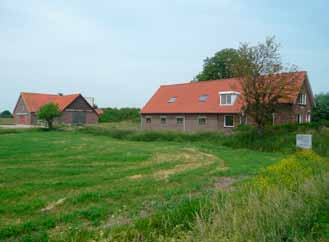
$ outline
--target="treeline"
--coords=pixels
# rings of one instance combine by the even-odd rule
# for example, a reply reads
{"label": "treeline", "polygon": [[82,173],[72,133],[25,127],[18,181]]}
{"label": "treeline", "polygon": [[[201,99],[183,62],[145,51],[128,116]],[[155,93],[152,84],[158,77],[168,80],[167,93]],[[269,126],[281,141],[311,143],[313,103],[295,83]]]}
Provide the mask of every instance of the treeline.
{"label": "treeline", "polygon": [[0,113],[0,118],[12,118],[13,117],[10,111],[8,110],[6,110]]}
{"label": "treeline", "polygon": [[102,109],[104,113],[100,116],[99,121],[102,122],[111,122],[130,121],[136,121],[136,122],[140,120],[140,113],[139,115],[140,109],[138,108],[105,108],[103,109]]}
{"label": "treeline", "polygon": [[327,93],[323,93],[315,95],[315,107],[313,108],[312,115],[312,120],[315,121],[325,120],[329,120],[329,92]]}

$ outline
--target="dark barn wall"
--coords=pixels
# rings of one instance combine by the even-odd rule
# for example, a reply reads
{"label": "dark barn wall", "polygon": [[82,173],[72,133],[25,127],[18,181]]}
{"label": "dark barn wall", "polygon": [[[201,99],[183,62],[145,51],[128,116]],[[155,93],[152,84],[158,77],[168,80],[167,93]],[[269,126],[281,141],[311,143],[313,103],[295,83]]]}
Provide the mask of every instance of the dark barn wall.
{"label": "dark barn wall", "polygon": [[[73,124],[79,120],[78,122],[89,124],[94,124],[98,123],[98,116],[95,112],[93,108],[90,107],[90,106],[85,99],[80,96],[72,102],[64,111],[60,119],[62,123],[69,124]],[[84,114],[75,114],[78,112],[82,113]]]}

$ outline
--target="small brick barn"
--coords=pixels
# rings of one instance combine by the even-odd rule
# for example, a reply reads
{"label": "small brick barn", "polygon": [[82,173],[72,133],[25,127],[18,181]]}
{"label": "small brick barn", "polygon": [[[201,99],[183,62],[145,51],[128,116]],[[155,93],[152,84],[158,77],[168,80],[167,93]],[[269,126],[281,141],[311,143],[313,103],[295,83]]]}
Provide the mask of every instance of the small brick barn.
{"label": "small brick barn", "polygon": [[[241,84],[241,79],[237,78],[185,83],[161,86],[141,110],[141,124],[142,128],[150,130],[170,129],[186,131],[213,130],[229,131],[233,128],[241,124],[255,125],[255,123],[252,118],[243,113],[244,99]],[[286,73],[275,74],[273,81],[282,77],[290,79],[295,82],[293,89],[288,97],[280,101],[280,106],[278,112],[272,114],[272,119],[273,125],[291,123],[305,123],[311,121],[311,112],[314,105],[314,99],[307,73],[303,72]]]}
{"label": "small brick barn", "polygon": [[98,122],[98,117],[99,115],[97,111],[81,94],[61,95],[62,94],[56,95],[50,94],[32,93],[22,92],[19,97],[13,112],[16,124],[30,125],[34,125],[38,124],[37,113],[42,106],[48,103],[52,102],[57,104],[62,114],[60,117],[55,120],[55,123],[68,124],[94,124]]}

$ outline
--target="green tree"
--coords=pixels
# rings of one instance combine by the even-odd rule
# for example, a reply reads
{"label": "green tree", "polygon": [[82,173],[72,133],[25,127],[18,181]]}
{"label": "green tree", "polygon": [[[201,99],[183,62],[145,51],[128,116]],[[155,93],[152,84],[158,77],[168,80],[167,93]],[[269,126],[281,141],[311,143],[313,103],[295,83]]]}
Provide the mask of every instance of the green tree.
{"label": "green tree", "polygon": [[315,96],[315,106],[313,109],[312,116],[312,120],[316,121],[325,120],[329,120],[329,93],[322,93]]}
{"label": "green tree", "polygon": [[0,113],[0,117],[5,118],[9,118],[13,117],[10,111],[8,110],[6,110]]}
{"label": "green tree", "polygon": [[106,108],[102,110],[104,110],[104,113],[100,116],[99,121],[102,122],[117,122],[129,120],[132,121],[138,121],[140,117],[139,111],[141,110],[137,108]]}
{"label": "green tree", "polygon": [[53,125],[53,122],[55,118],[60,116],[61,114],[61,113],[57,104],[51,102],[46,104],[41,107],[37,114],[38,119],[45,120],[49,129],[52,129]]}
{"label": "green tree", "polygon": [[233,68],[239,60],[239,56],[237,50],[235,49],[227,48],[229,49],[224,49],[216,53],[213,57],[209,58],[209,57],[204,60],[203,71],[196,76],[194,80],[198,81],[215,80],[235,77],[235,72]]}
{"label": "green tree", "polygon": [[[272,121],[273,113],[277,112],[280,105],[280,100],[283,99],[288,98],[291,91],[295,89],[296,83],[297,73],[291,71],[296,71],[294,65],[290,68],[286,67],[282,64],[279,49],[279,44],[275,42],[275,37],[268,37],[264,43],[260,43],[255,46],[251,46],[245,43],[241,44],[238,50],[239,62],[234,67],[236,75],[240,77],[243,97],[245,105],[244,107],[245,113],[249,116],[251,116],[257,125],[258,130],[262,133],[263,128]],[[289,75],[281,72],[291,72]]]}

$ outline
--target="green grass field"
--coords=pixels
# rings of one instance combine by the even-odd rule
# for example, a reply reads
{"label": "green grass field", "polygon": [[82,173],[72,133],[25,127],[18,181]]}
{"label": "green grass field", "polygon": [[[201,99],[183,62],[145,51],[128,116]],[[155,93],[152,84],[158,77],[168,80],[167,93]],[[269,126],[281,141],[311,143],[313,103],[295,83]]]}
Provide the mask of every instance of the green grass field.
{"label": "green grass field", "polygon": [[245,149],[234,149],[209,143],[167,142],[137,142],[116,140],[108,137],[85,134],[79,132],[43,131],[34,130],[0,135],[0,241],[14,240],[29,241],[80,241],[75,239],[65,240],[67,231],[72,227],[95,231],[101,228],[109,229],[160,213],[169,207],[175,207],[185,200],[200,197],[215,190],[223,189],[235,182],[240,182],[257,174],[261,168],[273,163],[284,156],[280,154],[259,152]]}

